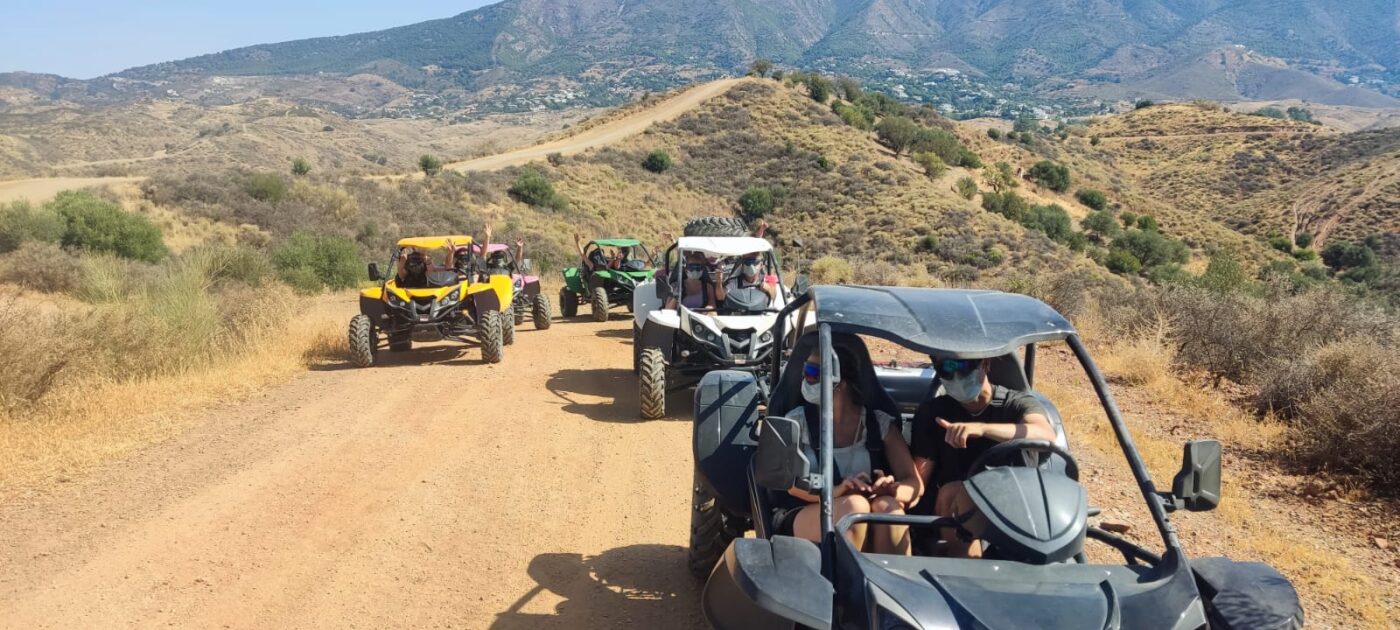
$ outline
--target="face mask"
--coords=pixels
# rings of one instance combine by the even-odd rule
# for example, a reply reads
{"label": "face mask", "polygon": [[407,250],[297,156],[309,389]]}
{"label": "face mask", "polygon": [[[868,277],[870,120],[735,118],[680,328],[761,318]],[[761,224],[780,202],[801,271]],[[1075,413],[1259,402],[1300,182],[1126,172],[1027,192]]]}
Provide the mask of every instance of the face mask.
{"label": "face mask", "polygon": [[743,274],[747,277],[752,277],[756,275],[759,267],[755,264],[742,264],[742,270]]}
{"label": "face mask", "polygon": [[[821,385],[820,380],[813,382],[804,378],[801,385],[801,392],[805,401],[813,405],[820,405]],[[840,382],[839,378],[834,377],[832,385],[834,389]]]}
{"label": "face mask", "polygon": [[698,280],[703,276],[703,272],[698,270],[694,271],[688,270],[686,272],[686,278],[692,280]]}
{"label": "face mask", "polygon": [[982,384],[983,376],[982,371],[980,367],[967,374],[944,379],[943,386],[947,394],[962,403],[969,403],[975,401],[982,392]]}

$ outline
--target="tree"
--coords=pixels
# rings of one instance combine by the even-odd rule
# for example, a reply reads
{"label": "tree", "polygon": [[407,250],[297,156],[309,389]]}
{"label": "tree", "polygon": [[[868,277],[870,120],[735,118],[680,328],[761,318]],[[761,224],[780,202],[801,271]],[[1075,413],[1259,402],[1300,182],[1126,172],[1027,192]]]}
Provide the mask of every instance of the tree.
{"label": "tree", "polygon": [[1027,173],[1028,177],[1057,192],[1065,192],[1070,188],[1071,182],[1070,172],[1067,166],[1048,160],[1042,160],[1034,165]]}
{"label": "tree", "polygon": [[923,167],[927,176],[932,180],[936,180],[949,170],[947,165],[937,154],[930,152],[920,152],[912,155],[913,161]]}
{"label": "tree", "polygon": [[1108,200],[1105,194],[1099,190],[1091,189],[1082,189],[1076,192],[1076,198],[1086,206],[1096,211],[1103,211],[1107,208]]}
{"label": "tree", "polygon": [[1081,228],[1098,242],[1106,242],[1117,236],[1121,231],[1117,220],[1109,211],[1098,211],[1088,214],[1081,222]]}
{"label": "tree", "polygon": [[534,206],[561,210],[568,209],[568,200],[556,192],[546,175],[535,168],[526,168],[517,178],[508,190],[508,194],[519,201]]}
{"label": "tree", "polygon": [[1294,106],[1287,108],[1286,113],[1288,118],[1295,121],[1309,123],[1317,123],[1311,111],[1301,107]]}
{"label": "tree", "polygon": [[1013,122],[1013,131],[1019,133],[1023,133],[1035,131],[1039,125],[1034,118],[1026,117],[1020,117]]}
{"label": "tree", "polygon": [[1251,115],[1276,119],[1284,119],[1287,117],[1284,111],[1279,109],[1276,107],[1265,107],[1255,111]]}
{"label": "tree", "polygon": [[994,140],[999,140],[1003,137],[1001,131],[995,128],[988,128],[987,133],[988,137]]}
{"label": "tree", "polygon": [[443,164],[441,159],[431,155],[425,154],[420,157],[418,164],[420,169],[428,176],[434,176],[441,172]]}
{"label": "tree", "polygon": [[1135,109],[1138,110],[1148,108],[1154,106],[1155,104],[1152,100],[1143,99],[1135,102]]}
{"label": "tree", "polygon": [[1112,242],[1112,249],[1121,249],[1129,252],[1146,268],[1169,263],[1185,263],[1189,257],[1189,248],[1180,241],[1166,237],[1158,232],[1139,230],[1127,230]]}
{"label": "tree", "polygon": [[911,119],[901,116],[886,116],[876,125],[875,130],[881,143],[888,147],[898,155],[904,152],[914,140],[920,128]]}
{"label": "tree", "polygon": [[1312,234],[1304,232],[1298,232],[1295,238],[1295,244],[1300,248],[1308,248],[1314,243],[1314,237]]}
{"label": "tree", "polygon": [[992,188],[993,192],[1000,193],[1007,191],[1018,186],[1013,169],[1009,163],[1002,161],[995,164],[984,169],[984,178],[988,186]]}
{"label": "tree", "polygon": [[776,199],[773,191],[770,187],[756,186],[747,189],[738,200],[742,216],[749,221],[753,221],[762,218],[772,211],[776,205]]}
{"label": "tree", "polygon": [[291,170],[294,176],[306,176],[312,169],[312,165],[304,158],[298,157],[294,159],[293,158]]}
{"label": "tree", "polygon": [[1142,268],[1142,263],[1130,252],[1124,249],[1111,249],[1105,261],[1105,266],[1111,271],[1125,275],[1137,274]]}
{"label": "tree", "polygon": [[968,175],[958,179],[955,185],[955,189],[958,195],[970,201],[978,192],[978,187],[975,180]]}
{"label": "tree", "polygon": [[859,82],[853,78],[848,76],[842,76],[837,79],[836,85],[840,96],[847,101],[854,103],[860,100],[864,93],[862,88]]}
{"label": "tree", "polygon": [[819,103],[825,103],[829,100],[833,90],[832,82],[824,77],[814,72],[809,76],[807,81],[810,97],[815,101]]}
{"label": "tree", "polygon": [[662,173],[669,169],[673,163],[668,153],[661,149],[657,149],[650,152],[644,160],[642,164],[643,168],[654,173]]}
{"label": "tree", "polygon": [[769,60],[764,58],[760,58],[753,61],[751,65],[749,74],[761,78],[766,77],[773,68],[773,63]]}
{"label": "tree", "polygon": [[1057,204],[1042,206],[1035,206],[1028,211],[1021,223],[1027,227],[1041,231],[1053,240],[1062,243],[1068,243],[1070,239],[1075,233],[1072,227],[1072,222],[1066,210]]}
{"label": "tree", "polygon": [[1003,193],[992,192],[983,194],[982,205],[985,210],[999,214],[1009,219],[1020,223],[1026,218],[1030,209],[1028,203],[1013,191],[1007,191]]}

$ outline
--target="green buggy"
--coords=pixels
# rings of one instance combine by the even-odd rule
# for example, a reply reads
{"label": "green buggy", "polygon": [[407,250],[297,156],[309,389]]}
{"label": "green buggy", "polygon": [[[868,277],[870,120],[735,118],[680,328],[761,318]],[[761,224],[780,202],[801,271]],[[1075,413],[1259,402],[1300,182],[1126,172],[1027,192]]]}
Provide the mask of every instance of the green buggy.
{"label": "green buggy", "polygon": [[564,317],[576,317],[580,303],[590,304],[594,321],[607,321],[609,309],[624,304],[631,313],[633,309],[633,293],[638,283],[650,279],[654,273],[651,255],[641,241],[633,238],[608,238],[589,241],[584,247],[584,258],[594,263],[591,271],[584,266],[569,267],[563,271],[564,285],[558,297]]}

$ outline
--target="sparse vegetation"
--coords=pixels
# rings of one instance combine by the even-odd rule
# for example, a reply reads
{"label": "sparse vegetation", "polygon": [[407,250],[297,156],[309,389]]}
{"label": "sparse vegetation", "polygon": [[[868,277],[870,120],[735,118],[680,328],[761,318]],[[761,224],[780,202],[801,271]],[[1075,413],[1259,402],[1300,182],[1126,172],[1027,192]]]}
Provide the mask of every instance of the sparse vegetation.
{"label": "sparse vegetation", "polygon": [[659,149],[655,149],[648,153],[642,164],[643,168],[654,173],[662,173],[671,168],[672,164],[672,160],[670,156],[666,151]]}
{"label": "sparse vegetation", "polygon": [[527,167],[522,171],[508,190],[509,194],[516,199],[522,202],[533,206],[561,211],[568,209],[569,204],[568,200],[557,192],[548,177],[538,169]]}
{"label": "sparse vegetation", "polygon": [[281,176],[271,173],[255,173],[249,175],[244,186],[245,192],[251,197],[259,201],[276,203],[283,200],[287,194],[287,183]]}
{"label": "sparse vegetation", "polygon": [[1107,209],[1108,203],[1108,197],[1101,191],[1093,189],[1080,189],[1076,194],[1076,198],[1086,206],[1096,211],[1103,211]]}
{"label": "sparse vegetation", "polygon": [[433,155],[425,154],[420,157],[418,163],[419,168],[426,176],[434,176],[440,173],[442,169],[443,163],[441,159]]}
{"label": "sparse vegetation", "polygon": [[931,179],[937,179],[947,172],[948,166],[938,155],[932,152],[921,152],[914,153],[912,157],[913,161],[924,169],[926,175]]}
{"label": "sparse vegetation", "polygon": [[304,158],[298,157],[293,159],[291,167],[291,171],[294,176],[304,176],[310,173],[312,169],[310,162]]}
{"label": "sparse vegetation", "polygon": [[1042,160],[1034,165],[1027,173],[1027,177],[1057,192],[1064,192],[1069,190],[1071,183],[1071,177],[1069,168],[1062,164],[1047,160]]}
{"label": "sparse vegetation", "polygon": [[1009,163],[1003,161],[987,167],[984,170],[984,180],[991,189],[996,193],[1002,193],[1019,186],[1017,179],[1013,170]]}
{"label": "sparse vegetation", "polygon": [[958,179],[955,185],[955,191],[961,197],[967,200],[971,200],[978,192],[978,187],[976,182],[971,176],[965,176]]}

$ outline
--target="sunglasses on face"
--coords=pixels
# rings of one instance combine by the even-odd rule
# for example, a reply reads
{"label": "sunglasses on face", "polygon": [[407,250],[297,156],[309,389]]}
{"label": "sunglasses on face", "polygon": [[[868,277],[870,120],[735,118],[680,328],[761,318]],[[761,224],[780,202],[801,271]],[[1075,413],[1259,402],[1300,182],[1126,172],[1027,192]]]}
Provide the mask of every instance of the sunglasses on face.
{"label": "sunglasses on face", "polygon": [[803,370],[803,377],[814,381],[819,379],[821,374],[821,365],[809,362],[805,362]]}
{"label": "sunglasses on face", "polygon": [[691,271],[703,271],[707,265],[697,263],[686,264],[686,270]]}
{"label": "sunglasses on face", "polygon": [[974,370],[980,363],[980,361],[974,360],[943,359],[935,361],[934,367],[939,376],[946,378],[960,375],[964,375]]}

